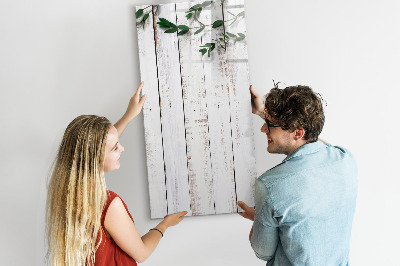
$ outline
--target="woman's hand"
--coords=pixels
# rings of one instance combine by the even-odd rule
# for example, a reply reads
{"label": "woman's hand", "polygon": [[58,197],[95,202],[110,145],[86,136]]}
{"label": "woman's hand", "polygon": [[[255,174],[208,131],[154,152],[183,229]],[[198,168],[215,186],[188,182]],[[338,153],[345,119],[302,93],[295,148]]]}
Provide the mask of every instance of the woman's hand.
{"label": "woman's hand", "polygon": [[168,227],[174,226],[181,222],[186,214],[188,213],[187,211],[183,211],[183,212],[176,213],[168,215],[167,214],[164,218],[155,228],[161,230],[162,233],[164,234]]}
{"label": "woman's hand", "polygon": [[187,211],[183,211],[183,212],[176,213],[168,215],[165,216],[163,221],[167,227],[174,226],[181,222],[186,214],[188,213]]}
{"label": "woman's hand", "polygon": [[124,116],[130,121],[131,120],[138,115],[141,111],[146,98],[146,95],[144,95],[139,99],[140,95],[144,82],[142,81],[138,88],[136,92],[131,98],[128,106]]}
{"label": "woman's hand", "polygon": [[147,95],[143,95],[140,99],[140,101],[139,102],[140,93],[142,89],[144,82],[142,82],[139,86],[136,92],[131,98],[129,104],[125,113],[119,121],[114,125],[118,132],[118,135],[121,136],[126,127],[132,119],[138,115],[141,111],[145,101]]}
{"label": "woman's hand", "polygon": [[265,113],[264,111],[265,107],[263,102],[261,98],[257,92],[253,89],[252,85],[250,85],[251,101],[252,109],[252,113],[258,115],[262,118],[265,119]]}

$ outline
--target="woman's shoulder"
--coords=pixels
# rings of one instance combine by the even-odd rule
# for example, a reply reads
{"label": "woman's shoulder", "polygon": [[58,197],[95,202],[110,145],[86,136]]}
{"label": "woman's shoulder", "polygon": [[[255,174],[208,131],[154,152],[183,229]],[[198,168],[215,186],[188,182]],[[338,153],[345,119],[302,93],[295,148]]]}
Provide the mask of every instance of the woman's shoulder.
{"label": "woman's shoulder", "polygon": [[107,194],[107,201],[112,201],[115,197],[119,197],[119,195],[114,192],[110,190],[106,190]]}
{"label": "woman's shoulder", "polygon": [[121,202],[122,200],[123,205],[127,206],[123,200],[119,195],[114,192],[110,190],[107,190],[107,199],[106,206],[108,206],[116,199],[120,200]]}
{"label": "woman's shoulder", "polygon": [[122,212],[120,211],[125,211],[133,221],[133,219],[130,213],[126,204],[121,197],[117,194],[110,190],[107,190],[108,200],[107,198],[107,203],[106,207],[107,207],[106,213],[107,213],[109,208],[113,209],[111,210],[113,211]]}
{"label": "woman's shoulder", "polygon": [[104,223],[105,217],[108,212],[109,209],[112,204],[110,204],[116,200],[114,199],[120,199],[120,198],[117,194],[110,190],[106,190],[107,199],[103,209],[103,211],[101,219],[101,224],[104,225]]}

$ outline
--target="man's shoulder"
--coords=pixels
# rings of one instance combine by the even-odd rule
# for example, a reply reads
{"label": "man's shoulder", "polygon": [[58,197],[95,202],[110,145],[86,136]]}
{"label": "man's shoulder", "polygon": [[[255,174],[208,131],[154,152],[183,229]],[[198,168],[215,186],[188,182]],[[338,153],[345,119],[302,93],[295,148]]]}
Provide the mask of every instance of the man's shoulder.
{"label": "man's shoulder", "polygon": [[349,150],[343,147],[339,146],[326,145],[326,148],[310,153],[299,155],[301,156],[294,156],[287,158],[281,163],[263,173],[258,179],[258,182],[263,182],[268,187],[274,186],[278,183],[291,178],[295,178],[300,175],[315,174],[313,170],[317,169],[318,172],[322,171],[323,172],[325,168],[330,168],[332,167],[337,168],[355,169],[357,168],[355,159]]}
{"label": "man's shoulder", "polygon": [[287,167],[287,163],[283,162],[279,164],[270,169],[265,172],[259,177],[258,176],[257,181],[263,183],[268,187],[272,186],[283,178],[287,177],[293,174]]}

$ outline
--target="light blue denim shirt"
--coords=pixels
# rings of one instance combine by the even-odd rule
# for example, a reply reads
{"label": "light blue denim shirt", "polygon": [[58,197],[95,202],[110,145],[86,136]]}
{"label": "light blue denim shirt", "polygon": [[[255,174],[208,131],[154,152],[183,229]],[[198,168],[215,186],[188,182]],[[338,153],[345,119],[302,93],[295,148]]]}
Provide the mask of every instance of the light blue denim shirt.
{"label": "light blue denim shirt", "polygon": [[251,240],[252,247],[258,258],[267,261],[267,265],[306,265],[327,266],[348,265],[351,229],[356,202],[357,190],[357,166],[354,158],[348,150],[336,146],[326,145],[318,141],[313,143],[305,144],[284,159],[282,163],[267,171],[255,181],[255,218]]}

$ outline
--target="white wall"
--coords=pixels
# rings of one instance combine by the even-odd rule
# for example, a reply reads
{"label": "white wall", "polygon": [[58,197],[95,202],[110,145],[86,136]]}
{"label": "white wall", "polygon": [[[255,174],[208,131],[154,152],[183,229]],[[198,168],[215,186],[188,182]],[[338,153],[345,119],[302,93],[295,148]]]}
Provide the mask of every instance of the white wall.
{"label": "white wall", "polygon": [[[66,1],[54,0],[0,0],[0,121],[2,126],[0,138],[0,200],[1,204],[0,231],[0,265],[43,265],[44,247],[44,219],[47,175],[63,132],[68,123],[79,114],[100,114],[115,122],[123,112],[130,96],[140,82],[134,6],[155,2],[128,0],[111,1],[107,0]],[[399,211],[400,197],[396,155],[399,148],[399,103],[397,99],[400,88],[398,79],[400,56],[400,3],[395,0],[316,1],[312,0],[253,1],[247,0],[246,12],[251,79],[255,88],[264,95],[272,86],[272,79],[291,85],[301,84],[309,85],[319,92],[328,103],[325,128],[321,136],[334,144],[345,146],[355,154],[359,165],[359,194],[352,238],[351,253],[351,265],[398,265]],[[256,259],[247,241],[251,223],[236,214],[187,218],[178,226],[168,230],[154,254],[144,265],[265,265],[261,260]],[[121,140],[125,147],[121,170],[108,174],[107,181],[109,189],[119,193],[128,205],[140,232],[144,233],[159,221],[150,220],[142,114],[127,129]],[[264,172],[283,157],[266,153],[266,138],[258,132],[262,122],[256,119],[254,124],[258,173]]]}

